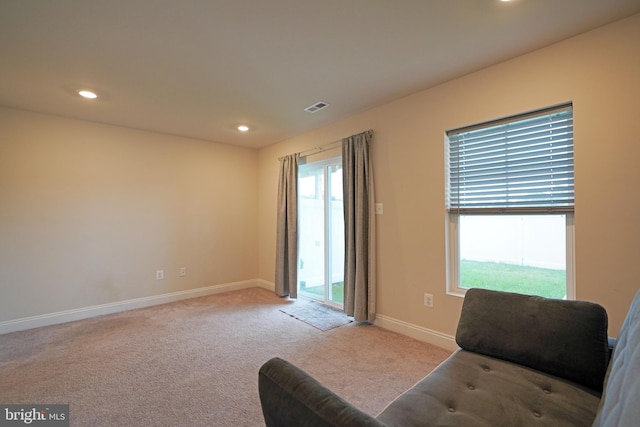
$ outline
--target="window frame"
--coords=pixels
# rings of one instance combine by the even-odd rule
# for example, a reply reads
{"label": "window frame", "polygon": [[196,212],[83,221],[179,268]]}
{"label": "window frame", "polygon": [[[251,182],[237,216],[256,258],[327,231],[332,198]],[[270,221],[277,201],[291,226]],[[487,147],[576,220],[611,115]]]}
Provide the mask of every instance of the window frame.
{"label": "window frame", "polygon": [[[447,233],[446,244],[447,248],[446,267],[446,294],[464,297],[468,288],[460,287],[460,263],[459,250],[460,244],[459,237],[459,218],[461,214],[454,212],[446,212],[447,220]],[[566,219],[565,225],[566,263],[566,299],[572,300],[576,299],[575,282],[575,228],[574,213],[565,213]],[[550,215],[559,215],[554,213],[549,214]]]}
{"label": "window frame", "polygon": [[[463,212],[459,209],[453,209],[449,207],[450,197],[450,143],[449,134],[453,131],[446,131],[444,137],[445,159],[445,213],[446,277],[446,294],[464,297],[468,288],[460,287],[460,245],[459,220],[461,215],[485,214],[494,215],[507,215],[520,212],[516,209],[511,210],[507,208],[502,210],[493,208],[481,209],[483,208],[474,209],[470,212]],[[565,298],[572,300],[576,298],[575,283],[575,204],[568,210],[546,211],[542,209],[533,208],[527,213],[534,213],[538,215],[565,215],[566,289]],[[568,107],[573,112],[572,102],[541,109],[528,113],[520,114],[497,120],[489,121],[457,129],[477,129],[491,126],[500,123],[523,120],[530,116]]]}

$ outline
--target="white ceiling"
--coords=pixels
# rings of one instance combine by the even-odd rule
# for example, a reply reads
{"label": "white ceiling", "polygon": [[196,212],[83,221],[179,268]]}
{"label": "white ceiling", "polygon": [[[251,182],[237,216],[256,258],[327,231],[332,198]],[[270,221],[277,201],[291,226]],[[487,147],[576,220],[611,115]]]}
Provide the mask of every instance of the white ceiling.
{"label": "white ceiling", "polygon": [[[516,0],[506,3],[493,0],[0,0],[0,105],[27,110],[256,148],[266,146],[443,82],[545,46],[580,33],[640,12],[640,0]],[[84,100],[74,93],[81,88],[93,89],[101,96],[95,101]],[[321,100],[331,106],[311,115],[302,109]],[[234,129],[240,123],[249,125],[253,130],[243,134]]]}

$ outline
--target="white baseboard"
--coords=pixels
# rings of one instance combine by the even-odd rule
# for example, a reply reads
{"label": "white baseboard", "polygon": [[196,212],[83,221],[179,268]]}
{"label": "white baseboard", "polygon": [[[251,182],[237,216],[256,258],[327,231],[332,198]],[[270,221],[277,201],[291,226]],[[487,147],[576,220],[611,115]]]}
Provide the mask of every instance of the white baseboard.
{"label": "white baseboard", "polygon": [[[145,297],[81,308],[5,321],[0,322],[0,334],[63,323],[140,308],[163,304],[186,299],[210,295],[224,292],[255,287],[260,287],[271,291],[275,290],[274,283],[260,279],[235,282]],[[383,315],[377,315],[374,325],[453,351],[458,348],[453,336],[448,335]]]}
{"label": "white baseboard", "polygon": [[168,303],[180,300],[215,294],[229,291],[255,287],[259,287],[274,291],[273,283],[258,279],[254,279],[187,290],[127,300],[87,307],[40,315],[0,322],[0,334],[63,323],[108,314]]}
{"label": "white baseboard", "polygon": [[275,284],[274,282],[270,282],[262,279],[256,279],[252,282],[255,282],[256,286],[275,292]]}
{"label": "white baseboard", "polygon": [[452,351],[457,350],[459,347],[455,341],[455,337],[436,331],[386,316],[377,314],[374,323],[376,326],[411,337],[420,341],[427,342],[436,346]]}

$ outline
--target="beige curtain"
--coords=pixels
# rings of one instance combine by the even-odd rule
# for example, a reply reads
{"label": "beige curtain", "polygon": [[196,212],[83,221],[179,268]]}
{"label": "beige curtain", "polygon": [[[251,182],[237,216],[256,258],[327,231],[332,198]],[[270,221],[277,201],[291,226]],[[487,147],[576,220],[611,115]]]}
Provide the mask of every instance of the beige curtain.
{"label": "beige curtain", "polygon": [[275,291],[278,296],[285,297],[297,298],[297,269],[298,247],[297,206],[297,182],[299,155],[298,153],[280,158],[280,167],[278,191],[276,253]]}
{"label": "beige curtain", "polygon": [[374,186],[371,160],[369,147],[372,132],[368,131],[342,140],[343,183],[344,189],[345,241],[344,302],[344,310],[347,315],[354,317],[356,321],[374,321],[376,312],[375,241],[375,217]]}

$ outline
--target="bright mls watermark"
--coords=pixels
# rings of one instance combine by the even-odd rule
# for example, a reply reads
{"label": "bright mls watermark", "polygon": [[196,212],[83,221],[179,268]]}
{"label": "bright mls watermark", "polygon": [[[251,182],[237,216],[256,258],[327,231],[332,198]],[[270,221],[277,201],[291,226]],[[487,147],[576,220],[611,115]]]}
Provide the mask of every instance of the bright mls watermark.
{"label": "bright mls watermark", "polygon": [[69,427],[69,404],[0,404],[0,427],[11,426],[23,426],[28,425],[42,427]]}

